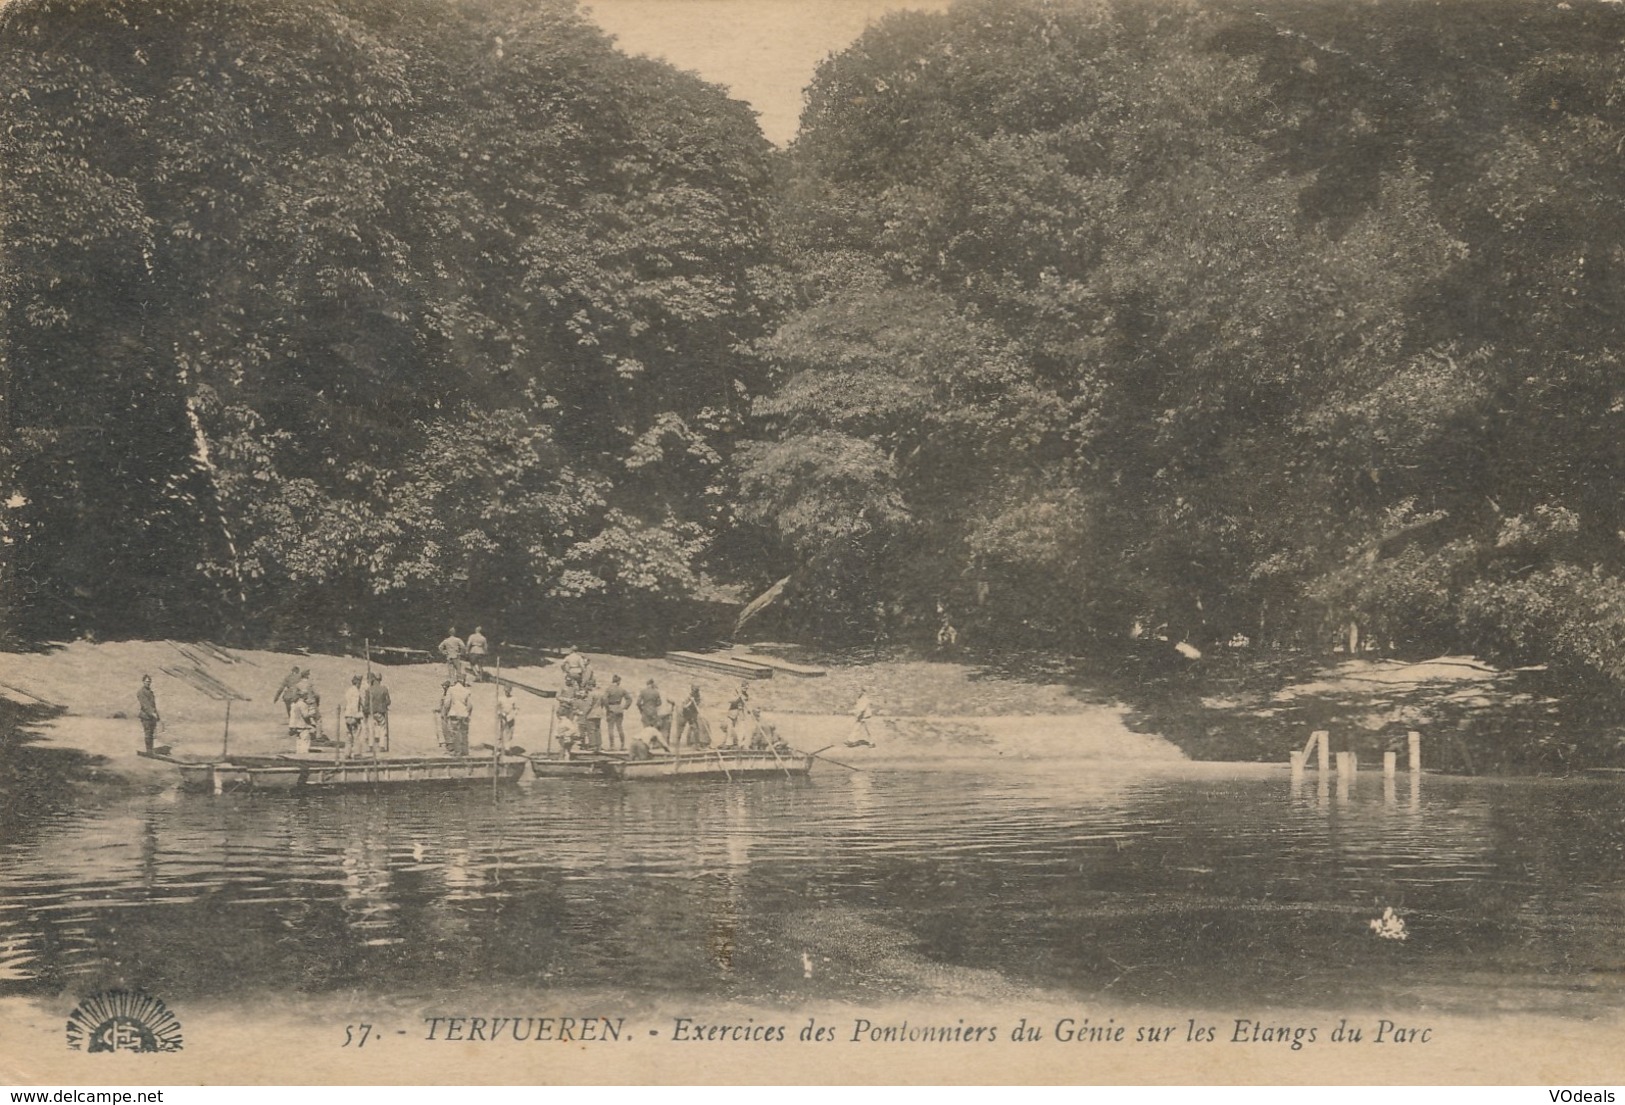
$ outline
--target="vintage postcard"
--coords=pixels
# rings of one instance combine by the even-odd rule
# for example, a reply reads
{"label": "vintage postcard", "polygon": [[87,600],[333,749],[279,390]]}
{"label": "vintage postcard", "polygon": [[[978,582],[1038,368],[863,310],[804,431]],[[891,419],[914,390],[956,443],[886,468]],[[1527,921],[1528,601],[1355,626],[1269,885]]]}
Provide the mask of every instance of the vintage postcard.
{"label": "vintage postcard", "polygon": [[1625,338],[1625,7],[1606,2],[1198,0],[101,0],[0,0],[0,1081],[10,1086],[599,1084],[1532,1084],[1588,1092],[1625,1081]]}

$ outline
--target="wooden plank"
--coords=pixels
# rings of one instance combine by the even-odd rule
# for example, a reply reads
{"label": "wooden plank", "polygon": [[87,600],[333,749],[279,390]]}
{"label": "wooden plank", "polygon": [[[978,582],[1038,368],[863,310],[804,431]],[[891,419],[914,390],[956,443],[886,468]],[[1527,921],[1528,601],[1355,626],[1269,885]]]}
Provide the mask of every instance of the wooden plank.
{"label": "wooden plank", "polygon": [[549,650],[507,642],[503,642],[497,650],[504,661],[525,666],[542,667],[553,665],[563,654],[553,650]]}
{"label": "wooden plank", "polygon": [[674,651],[665,654],[667,660],[682,665],[697,667],[750,679],[765,679],[773,677],[773,669],[758,663],[734,659],[726,656],[710,656],[684,651]]}
{"label": "wooden plank", "polygon": [[63,709],[62,704],[55,703],[14,685],[0,682],[0,694],[20,705],[28,706],[28,702],[19,701],[16,696],[30,700],[34,703],[57,709]]}
{"label": "wooden plank", "polygon": [[188,669],[171,667],[163,667],[162,671],[184,682],[207,697],[220,701],[232,700],[241,701],[251,701],[250,697],[243,694],[197,668]]}
{"label": "wooden plank", "polygon": [[775,657],[752,654],[735,655],[734,659],[770,668],[778,672],[782,672],[804,678],[822,677],[827,675],[827,670],[819,667],[795,663]]}
{"label": "wooden plank", "polygon": [[211,641],[198,642],[198,647],[202,648],[223,662],[231,664],[247,664],[251,666],[259,666],[246,657],[240,656]]}
{"label": "wooden plank", "polygon": [[559,695],[557,691],[541,689],[512,679],[505,676],[499,678],[490,672],[486,672],[481,682],[493,682],[502,687],[510,687],[527,692],[533,695],[544,698],[555,698]]}
{"label": "wooden plank", "polygon": [[[383,664],[404,664],[437,662],[440,658],[426,650],[402,647],[380,646],[372,646],[370,650],[371,660]],[[352,655],[361,656],[361,651],[352,650]]]}
{"label": "wooden plank", "polygon": [[176,650],[181,656],[198,668],[203,667],[206,661],[195,652],[173,640],[166,640],[166,643]]}

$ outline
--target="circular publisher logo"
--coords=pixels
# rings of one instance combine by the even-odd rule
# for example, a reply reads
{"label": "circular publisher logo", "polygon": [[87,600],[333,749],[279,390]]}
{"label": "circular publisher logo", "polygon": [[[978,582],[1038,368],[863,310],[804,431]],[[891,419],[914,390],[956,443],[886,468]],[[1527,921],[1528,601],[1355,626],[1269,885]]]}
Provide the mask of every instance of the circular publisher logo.
{"label": "circular publisher logo", "polygon": [[181,1024],[160,999],[142,993],[117,990],[96,993],[82,1000],[71,1013],[66,1026],[68,1048],[92,1052],[140,1052],[179,1051],[182,1045]]}

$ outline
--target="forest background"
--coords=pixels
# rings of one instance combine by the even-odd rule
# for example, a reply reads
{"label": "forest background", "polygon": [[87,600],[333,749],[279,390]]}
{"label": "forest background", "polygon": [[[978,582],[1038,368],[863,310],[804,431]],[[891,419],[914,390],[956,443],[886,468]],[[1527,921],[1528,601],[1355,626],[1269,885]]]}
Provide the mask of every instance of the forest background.
{"label": "forest background", "polygon": [[1136,638],[1270,651],[1366,642],[1399,654],[1464,650],[1611,692],[1625,685],[1625,373],[1625,7],[1601,2],[1059,3],[965,0],[943,13],[891,15],[817,70],[796,141],[773,149],[747,107],[689,73],[622,53],[569,3],[535,0],[12,0],[0,12],[0,624],[19,642],[76,635],[432,639],[448,618],[481,620],[508,640],[664,643],[715,631],[706,603],[785,585],[759,625],[806,642],[932,641],[947,617],[966,646],[1109,652]]}

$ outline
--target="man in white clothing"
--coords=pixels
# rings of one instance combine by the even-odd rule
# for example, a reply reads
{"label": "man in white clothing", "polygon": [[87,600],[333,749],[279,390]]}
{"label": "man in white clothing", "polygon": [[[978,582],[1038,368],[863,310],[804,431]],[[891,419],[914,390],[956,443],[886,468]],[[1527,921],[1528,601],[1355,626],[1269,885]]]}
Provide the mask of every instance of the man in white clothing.
{"label": "man in white clothing", "polygon": [[444,704],[444,714],[446,721],[448,751],[454,755],[467,755],[469,742],[469,727],[472,710],[471,691],[464,673],[447,689]]}

